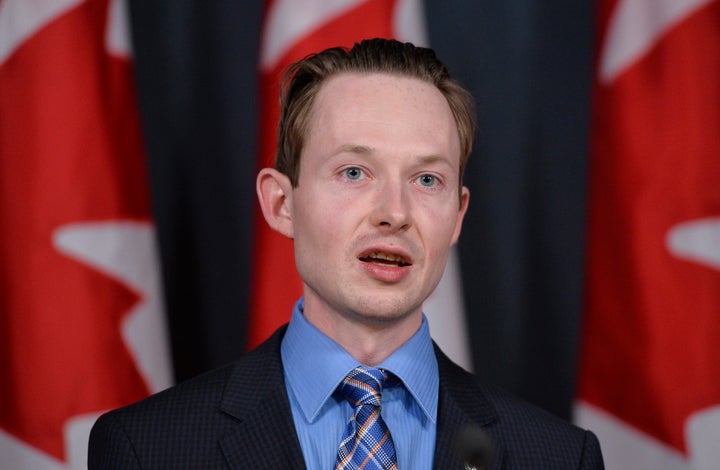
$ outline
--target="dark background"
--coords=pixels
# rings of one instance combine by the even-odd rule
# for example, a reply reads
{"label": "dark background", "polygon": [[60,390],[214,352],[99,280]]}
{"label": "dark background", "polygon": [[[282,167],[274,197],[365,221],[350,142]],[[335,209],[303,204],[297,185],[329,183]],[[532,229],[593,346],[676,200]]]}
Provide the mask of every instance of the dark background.
{"label": "dark background", "polygon": [[[459,247],[475,372],[485,380],[503,386],[561,416],[569,418],[574,386],[582,296],[589,99],[593,49],[593,3],[568,0],[425,0],[430,43],[458,80],[472,91],[478,103],[480,134],[464,180],[473,192]],[[262,1],[130,0],[131,22],[143,126],[149,154],[154,213],[157,220],[176,377],[181,380],[234,359],[245,351],[245,329],[249,295],[252,222],[256,207],[254,187],[257,152],[257,67],[262,11]]]}

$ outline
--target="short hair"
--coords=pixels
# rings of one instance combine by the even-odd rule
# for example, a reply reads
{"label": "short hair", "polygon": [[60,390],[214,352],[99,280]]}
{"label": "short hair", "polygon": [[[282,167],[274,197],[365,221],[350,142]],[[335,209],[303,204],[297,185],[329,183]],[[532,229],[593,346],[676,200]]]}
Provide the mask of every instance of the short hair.
{"label": "short hair", "polygon": [[475,115],[474,102],[470,93],[451,77],[447,68],[437,57],[434,50],[390,39],[375,38],[361,41],[351,48],[335,47],[313,54],[291,65],[284,76],[280,100],[280,116],[278,130],[278,142],[275,164],[276,169],[288,176],[293,187],[297,187],[300,168],[300,158],[307,133],[313,102],[326,78],[343,73],[384,73],[419,79],[435,86],[445,96],[455,120],[460,140],[460,160],[459,175],[461,188],[464,170],[472,147],[475,129]]}

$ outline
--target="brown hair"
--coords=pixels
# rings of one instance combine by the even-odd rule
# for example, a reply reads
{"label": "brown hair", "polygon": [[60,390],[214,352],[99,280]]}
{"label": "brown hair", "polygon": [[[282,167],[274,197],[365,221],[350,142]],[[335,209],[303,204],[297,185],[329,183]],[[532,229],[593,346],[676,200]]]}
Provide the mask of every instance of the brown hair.
{"label": "brown hair", "polygon": [[378,38],[360,41],[351,48],[334,47],[312,55],[290,66],[283,81],[278,136],[278,143],[275,165],[277,170],[287,175],[294,188],[298,183],[301,154],[314,99],[324,80],[331,76],[344,72],[381,73],[395,74],[419,79],[432,84],[446,97],[457,125],[461,149],[459,174],[461,183],[467,160],[472,148],[475,128],[474,101],[469,92],[451,78],[446,66],[437,58],[433,50],[394,40]]}

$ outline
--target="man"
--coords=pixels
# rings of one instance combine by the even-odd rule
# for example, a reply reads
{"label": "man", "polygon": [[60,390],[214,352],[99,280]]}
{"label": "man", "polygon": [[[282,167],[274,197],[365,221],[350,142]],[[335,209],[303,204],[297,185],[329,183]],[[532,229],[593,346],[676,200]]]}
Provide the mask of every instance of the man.
{"label": "man", "polygon": [[599,445],[593,434],[577,428],[480,382],[454,364],[432,343],[421,305],[439,283],[451,246],[457,241],[469,199],[469,190],[462,186],[462,174],[473,143],[474,120],[471,96],[453,80],[431,50],[379,38],[356,44],[350,51],[335,47],[305,59],[291,68],[283,88],[276,169],[264,168],[257,177],[257,190],[263,214],[272,228],[294,240],[296,264],[305,289],[289,324],[254,351],[233,364],[188,381],[132,406],[106,414],[94,426],[90,441],[89,468],[386,468],[390,469],[463,468],[472,463],[498,469],[603,469]]}

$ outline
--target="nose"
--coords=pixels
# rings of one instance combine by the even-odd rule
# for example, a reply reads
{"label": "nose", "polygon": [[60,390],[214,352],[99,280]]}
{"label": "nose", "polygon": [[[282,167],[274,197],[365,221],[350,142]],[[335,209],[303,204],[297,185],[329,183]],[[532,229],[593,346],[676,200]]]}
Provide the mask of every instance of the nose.
{"label": "nose", "polygon": [[394,181],[386,181],[378,185],[376,196],[373,201],[374,205],[371,214],[371,221],[373,225],[390,232],[404,231],[411,227],[412,223],[410,205],[410,200],[407,187],[400,182]]}

